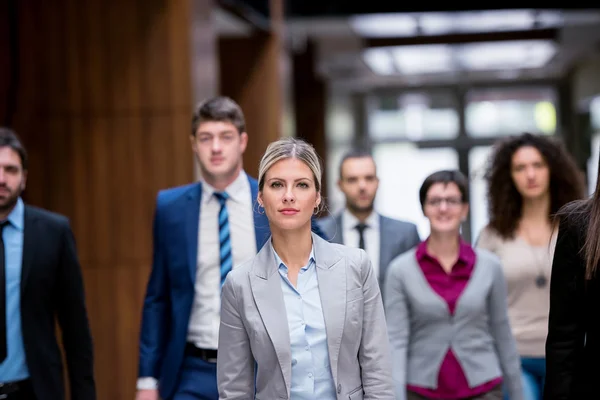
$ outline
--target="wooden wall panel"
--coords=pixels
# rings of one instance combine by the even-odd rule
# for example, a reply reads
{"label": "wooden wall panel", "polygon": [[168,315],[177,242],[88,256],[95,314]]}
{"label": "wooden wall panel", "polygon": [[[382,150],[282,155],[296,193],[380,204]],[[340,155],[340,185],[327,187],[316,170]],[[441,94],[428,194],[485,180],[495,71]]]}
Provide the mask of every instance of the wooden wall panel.
{"label": "wooden wall panel", "polygon": [[[82,266],[95,349],[98,399],[133,400],[137,375],[139,326],[143,298],[150,268],[152,220],[157,190],[187,183],[195,178],[188,136],[194,100],[214,95],[208,91],[200,93],[197,88],[207,88],[205,82],[217,79],[206,74],[215,71],[215,55],[209,50],[192,48],[192,32],[197,32],[200,22],[204,33],[213,33],[204,26],[210,21],[212,2],[208,0],[63,0],[43,2],[9,0],[0,4],[0,37],[6,31],[9,5],[18,7],[19,54],[18,59],[19,89],[14,115],[7,116],[6,95],[11,62],[8,39],[0,38],[0,124],[12,118],[12,126],[21,136],[30,154],[29,182],[24,197],[27,202],[67,215],[71,220]],[[203,43],[214,43],[214,38],[203,37]]]}
{"label": "wooden wall panel", "polygon": [[[325,132],[326,116],[326,85],[323,79],[316,73],[317,53],[316,43],[309,39],[304,49],[300,52],[294,54],[292,58],[293,62],[293,99],[296,136],[305,140],[313,145],[321,158],[323,170],[327,164],[327,144]],[[327,174],[323,172],[321,192],[327,202]]]}
{"label": "wooden wall panel", "polygon": [[281,136],[282,92],[279,71],[279,57],[278,39],[272,34],[257,33],[253,36],[246,38],[220,38],[218,42],[220,70],[220,93],[230,97],[239,103],[244,112],[246,120],[246,129],[249,136],[248,146],[244,156],[244,168],[251,175],[257,178],[259,162],[268,144]]}

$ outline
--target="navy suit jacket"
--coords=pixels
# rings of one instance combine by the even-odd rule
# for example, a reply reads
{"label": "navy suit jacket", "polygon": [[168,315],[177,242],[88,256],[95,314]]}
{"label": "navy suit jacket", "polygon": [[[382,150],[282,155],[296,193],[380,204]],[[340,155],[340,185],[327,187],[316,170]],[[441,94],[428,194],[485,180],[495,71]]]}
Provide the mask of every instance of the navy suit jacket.
{"label": "navy suit jacket", "polygon": [[[198,249],[199,214],[202,195],[202,183],[194,183],[183,186],[160,191],[157,198],[153,227],[153,263],[143,307],[139,355],[139,376],[158,378],[161,398],[170,398],[177,386],[180,369],[183,361],[189,322],[194,298]],[[256,201],[258,193],[258,181],[248,176],[252,194],[255,234],[257,250],[261,249],[270,236],[269,222],[265,214],[259,214]],[[325,237],[313,218],[313,232]]]}

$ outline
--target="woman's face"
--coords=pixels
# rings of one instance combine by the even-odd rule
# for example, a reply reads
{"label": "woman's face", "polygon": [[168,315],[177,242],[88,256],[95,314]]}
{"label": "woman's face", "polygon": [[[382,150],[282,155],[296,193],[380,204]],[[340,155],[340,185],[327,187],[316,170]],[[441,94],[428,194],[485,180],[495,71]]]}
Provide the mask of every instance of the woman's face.
{"label": "woman's face", "polygon": [[321,199],[320,194],[316,189],[314,177],[310,168],[303,162],[295,158],[287,158],[277,162],[265,173],[264,185],[258,197],[259,203],[264,207],[266,215],[273,226],[283,230],[296,230],[310,225],[314,210],[320,203]]}
{"label": "woman's face", "polygon": [[424,206],[424,213],[430,222],[430,228],[432,233],[459,233],[462,221],[466,218],[468,211],[468,204],[464,202],[459,188],[454,182],[444,183],[439,182],[432,185],[428,190]]}
{"label": "woman's face", "polygon": [[534,146],[523,146],[513,154],[511,162],[511,176],[517,190],[524,199],[535,199],[547,195],[549,191],[550,181],[550,171],[549,167],[541,153]]}

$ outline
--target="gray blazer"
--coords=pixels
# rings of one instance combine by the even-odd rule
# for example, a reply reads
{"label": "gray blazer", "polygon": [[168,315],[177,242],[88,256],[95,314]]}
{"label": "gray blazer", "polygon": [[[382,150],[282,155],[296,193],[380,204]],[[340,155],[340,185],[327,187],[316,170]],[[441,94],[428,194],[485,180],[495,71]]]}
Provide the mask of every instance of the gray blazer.
{"label": "gray blazer", "polygon": [[523,400],[523,394],[520,375],[520,361],[507,316],[506,284],[500,261],[493,253],[475,248],[476,260],[472,276],[457,303],[454,315],[450,315],[446,302],[430,287],[417,261],[415,251],[408,252],[393,260],[388,269],[385,293],[385,307],[389,334],[394,360],[393,372],[397,399],[406,400],[406,384],[436,389],[439,370],[447,352],[450,347],[463,368],[469,385],[474,387],[502,376],[507,387],[511,400]]}
{"label": "gray blazer", "polygon": [[[290,338],[280,278],[270,239],[256,256],[228,274],[222,293],[221,318],[217,367],[218,390],[220,399],[289,399],[292,366]],[[381,399],[395,400],[392,380],[390,350],[381,296],[370,262],[365,251],[329,243],[313,233],[313,247],[317,270],[317,275],[326,329],[330,363],[338,400]]]}
{"label": "gray blazer", "polygon": [[[380,241],[379,282],[382,292],[385,286],[386,271],[390,262],[399,255],[415,247],[420,243],[420,239],[416,225],[413,223],[402,221],[379,215],[380,221]],[[344,244],[343,239],[342,214],[340,213],[333,217],[326,217],[318,220],[318,224],[332,243]]]}

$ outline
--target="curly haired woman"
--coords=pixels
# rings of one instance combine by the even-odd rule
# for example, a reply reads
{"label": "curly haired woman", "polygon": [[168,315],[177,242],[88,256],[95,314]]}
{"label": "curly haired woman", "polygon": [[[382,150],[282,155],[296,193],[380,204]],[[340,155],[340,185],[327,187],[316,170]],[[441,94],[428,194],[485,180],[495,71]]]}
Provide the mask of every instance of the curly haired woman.
{"label": "curly haired woman", "polygon": [[477,241],[477,247],[487,249],[497,254],[502,262],[507,285],[509,319],[521,358],[524,399],[529,400],[541,400],[545,374],[545,342],[548,330],[549,294],[549,283],[554,249],[556,241],[551,217],[563,206],[569,202],[583,197],[585,188],[582,174],[566,149],[558,142],[548,137],[525,133],[498,142],[494,148],[485,176],[488,184],[489,224],[484,228]]}

